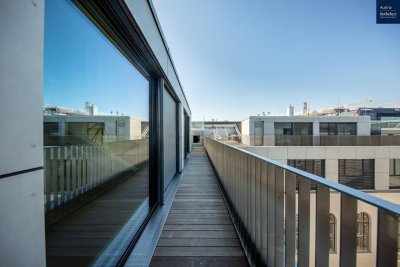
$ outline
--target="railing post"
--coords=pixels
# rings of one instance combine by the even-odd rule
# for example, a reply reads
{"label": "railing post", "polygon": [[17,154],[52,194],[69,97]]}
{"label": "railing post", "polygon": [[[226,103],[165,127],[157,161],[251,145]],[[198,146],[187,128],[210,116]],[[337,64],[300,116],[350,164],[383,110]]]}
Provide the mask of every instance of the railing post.
{"label": "railing post", "polygon": [[262,161],[261,166],[261,187],[260,185],[261,193],[261,248],[260,246],[261,253],[262,263],[265,264],[267,263],[268,253],[267,254],[268,248],[268,163]]}
{"label": "railing post", "polygon": [[356,266],[356,253],[357,231],[357,200],[351,197],[341,193],[340,230],[340,267],[351,267]]}
{"label": "railing post", "polygon": [[298,208],[298,267],[308,267],[309,265],[310,238],[310,181],[307,179],[299,176],[299,185]]}
{"label": "railing post", "polygon": [[315,251],[315,266],[322,267],[329,265],[329,227],[330,205],[330,189],[323,185],[317,183],[316,202],[316,235],[315,242],[316,240]]}
{"label": "railing post", "polygon": [[283,266],[284,262],[284,170],[279,167],[275,169],[275,266]]}
{"label": "railing post", "polygon": [[57,164],[58,158],[58,149],[54,147],[55,148],[51,148],[52,167],[52,184],[53,202],[53,207],[57,207],[58,205],[58,195],[57,184],[58,168]]}
{"label": "railing post", "polygon": [[288,171],[285,171],[285,267],[295,267],[295,256],[296,234],[296,175]]}
{"label": "railing post", "polygon": [[397,217],[381,209],[378,209],[378,235],[377,239],[378,243],[377,248],[377,259],[376,266],[379,267],[393,266],[397,266],[398,246],[398,230],[399,222]]}
{"label": "railing post", "polygon": [[60,183],[61,201],[61,206],[65,201],[65,161],[65,147],[60,147],[60,155],[59,159],[60,165]]}
{"label": "railing post", "polygon": [[268,220],[267,225],[268,238],[267,253],[267,266],[275,266],[275,175],[276,167],[271,164],[268,165],[267,190],[267,216]]}

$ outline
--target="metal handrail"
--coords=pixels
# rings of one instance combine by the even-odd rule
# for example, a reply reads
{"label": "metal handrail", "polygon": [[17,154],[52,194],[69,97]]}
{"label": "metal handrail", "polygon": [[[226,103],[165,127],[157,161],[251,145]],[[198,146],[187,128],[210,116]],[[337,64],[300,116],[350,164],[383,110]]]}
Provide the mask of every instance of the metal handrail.
{"label": "metal handrail", "polygon": [[[359,211],[358,202],[359,201],[377,209],[376,244],[373,248],[376,253],[376,266],[396,266],[398,258],[398,242],[400,205],[381,199],[366,193],[306,172],[248,151],[242,148],[209,138],[205,138],[204,143],[206,150],[215,170],[244,249],[251,266],[309,266],[311,260],[315,260],[315,266],[328,266],[330,259],[330,200],[336,201],[337,197],[331,198],[331,190],[340,193],[340,214],[338,221],[340,225],[340,249],[339,256],[340,266],[355,266],[357,261],[358,215],[364,208]],[[311,193],[315,198],[315,209],[311,214]],[[316,183],[316,191],[311,190],[311,182]],[[315,239],[315,245],[311,245],[311,238],[313,234]],[[315,215],[315,229],[311,218]],[[296,242],[299,251],[296,255]],[[315,258],[310,259],[311,251]],[[296,186],[297,179],[299,184],[297,191]],[[296,212],[299,216],[296,224]]]}
{"label": "metal handrail", "polygon": [[392,213],[400,217],[400,205],[390,202],[367,193],[361,191],[335,182],[313,174],[304,171],[290,166],[283,163],[279,162],[249,151],[239,147],[234,146],[230,144],[225,143],[218,140],[212,140],[227,146],[238,150],[259,159],[301,176],[311,181],[316,183],[321,184],[334,190],[347,195],[355,198],[358,200],[365,202],[378,208],[380,208]]}

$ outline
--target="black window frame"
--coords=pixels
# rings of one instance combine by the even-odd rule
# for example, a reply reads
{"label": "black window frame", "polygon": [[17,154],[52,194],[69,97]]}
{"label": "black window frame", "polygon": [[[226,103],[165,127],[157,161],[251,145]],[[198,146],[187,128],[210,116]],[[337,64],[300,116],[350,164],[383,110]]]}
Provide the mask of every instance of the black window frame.
{"label": "black window frame", "polygon": [[[164,201],[163,152],[163,91],[165,86],[178,104],[179,98],[172,88],[167,75],[163,70],[139,26],[130,11],[124,0],[101,0],[95,1],[75,0],[71,0],[87,17],[125,56],[149,82],[149,187],[149,194],[150,212],[146,217],[140,229],[132,239],[129,245],[116,265],[121,266],[125,263],[144,228],[157,206],[162,205]],[[181,152],[178,148],[179,142],[177,142],[177,154]]]}

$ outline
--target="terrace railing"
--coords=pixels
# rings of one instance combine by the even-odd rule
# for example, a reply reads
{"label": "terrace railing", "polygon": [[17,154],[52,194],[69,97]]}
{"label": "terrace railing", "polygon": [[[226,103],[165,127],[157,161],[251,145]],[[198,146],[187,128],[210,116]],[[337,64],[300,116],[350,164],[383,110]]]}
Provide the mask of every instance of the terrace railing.
{"label": "terrace railing", "polygon": [[277,135],[273,136],[265,136],[268,144],[268,139],[277,146],[389,146],[400,145],[400,135],[390,135],[386,136],[376,135],[367,136],[347,135],[323,135],[319,136],[305,135]]}
{"label": "terrace railing", "polygon": [[[365,193],[269,159],[233,146],[205,137],[205,148],[217,174],[246,254],[252,266],[309,266],[313,260],[317,267],[329,266],[329,250],[330,202],[331,192],[339,192],[341,205],[339,221],[340,229],[340,266],[356,266],[357,240],[357,206],[359,201],[376,207],[378,216],[377,225],[376,263],[370,263],[377,266],[397,266],[398,242],[398,220],[400,212],[400,206]],[[310,231],[314,231],[310,208],[310,195],[315,193],[315,240],[314,253],[310,253]],[[317,186],[315,191],[310,190],[310,182],[315,182]],[[296,192],[296,178],[299,178],[299,190]],[[298,224],[296,227],[296,209],[298,214]],[[298,245],[298,251],[296,256],[296,241]],[[311,259],[310,254],[316,257]]]}
{"label": "terrace railing", "polygon": [[148,160],[148,139],[141,139],[137,140],[130,140],[105,143],[98,145],[78,145],[66,146],[44,147],[44,177],[45,207],[46,211],[52,210],[69,202],[79,196],[94,189],[122,173],[133,169]]}

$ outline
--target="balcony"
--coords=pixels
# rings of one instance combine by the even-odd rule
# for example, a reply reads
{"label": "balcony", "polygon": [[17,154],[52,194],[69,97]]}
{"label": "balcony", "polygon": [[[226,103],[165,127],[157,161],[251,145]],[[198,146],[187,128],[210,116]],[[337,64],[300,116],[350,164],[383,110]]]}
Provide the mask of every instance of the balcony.
{"label": "balcony", "polygon": [[[337,224],[341,230],[334,246],[341,247],[337,256],[340,266],[356,266],[358,251],[357,206],[368,205],[375,207],[378,215],[376,241],[371,247],[376,248],[376,266],[397,266],[399,206],[365,193],[268,159],[222,142],[206,138],[204,147],[195,147],[185,168],[150,262],[150,266],[186,266],[192,264],[210,266],[245,266],[249,265],[285,266],[310,266],[328,266],[332,247],[330,203],[338,199],[341,206]],[[114,197],[122,193],[137,196],[141,189],[144,197],[148,189],[140,186],[146,183],[140,180],[140,172],[147,172],[147,167],[136,170],[129,170],[111,159],[103,159],[101,151],[105,149],[119,155],[125,154],[124,159],[131,159],[128,165],[145,166],[147,159],[142,156],[147,154],[139,143],[145,139],[128,143],[118,142],[100,146],[83,147],[79,146],[50,148],[45,149],[46,169],[46,196],[47,220],[53,224],[47,231],[47,264],[57,266],[63,261],[66,265],[85,266],[95,261],[98,254],[105,248],[119,230],[112,227],[116,220],[126,220],[133,211],[127,211],[126,198],[121,203]],[[108,168],[121,170],[119,175],[113,177],[107,176]],[[75,198],[88,198],[86,205],[74,205]],[[131,199],[137,206],[128,205],[131,210],[139,209],[141,199]],[[105,204],[108,211],[100,216],[94,216]],[[126,265],[136,259],[132,254]],[[109,167],[104,168],[104,163],[109,161]],[[311,187],[311,183],[316,184],[316,191]],[[94,166],[101,166],[105,169],[98,170]],[[83,175],[72,176],[72,172]],[[93,177],[106,177],[101,180]],[[299,184],[296,191],[296,178]]]}
{"label": "balcony", "polygon": [[322,136],[302,135],[276,135],[274,136],[265,136],[266,141],[264,141],[264,145],[270,144],[275,144],[275,146],[389,146],[400,145],[400,135],[390,135],[386,136],[376,135],[368,136],[346,135],[326,135]]}
{"label": "balcony", "polygon": [[[230,145],[214,140],[206,138],[205,147],[217,174],[235,225],[250,264],[257,266],[314,266],[328,266],[330,262],[330,251],[332,247],[332,239],[330,206],[333,201],[338,200],[340,208],[340,214],[338,218],[340,249],[337,254],[337,262],[333,265],[348,266],[398,266],[398,221],[400,206],[365,193],[308,173]],[[359,208],[366,205],[376,208],[377,218],[377,228],[375,240],[371,247],[376,248],[376,256],[373,261],[363,262],[360,251],[360,234],[358,227],[360,223],[357,213]],[[317,183],[316,190],[310,190],[311,182]],[[299,189],[296,193],[296,178],[299,182]]]}

